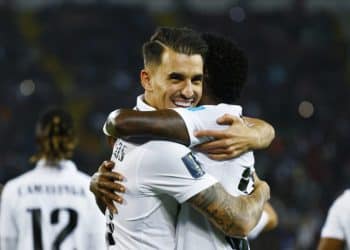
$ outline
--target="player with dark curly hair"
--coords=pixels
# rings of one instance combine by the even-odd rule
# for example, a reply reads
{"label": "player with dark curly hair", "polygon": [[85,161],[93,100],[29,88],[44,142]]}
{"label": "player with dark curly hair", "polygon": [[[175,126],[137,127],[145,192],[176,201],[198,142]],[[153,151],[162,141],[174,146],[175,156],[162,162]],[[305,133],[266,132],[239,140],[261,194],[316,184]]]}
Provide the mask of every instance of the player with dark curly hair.
{"label": "player with dark curly hair", "polygon": [[37,122],[36,131],[37,152],[29,160],[37,165],[34,169],[8,182],[5,186],[2,194],[0,228],[0,242],[2,250],[31,249],[41,250],[48,249],[75,249],[88,250],[105,249],[104,234],[104,219],[96,208],[94,199],[89,190],[89,183],[90,177],[79,171],[73,161],[69,160],[72,156],[77,144],[77,139],[74,129],[73,120],[69,113],[57,108],[53,108],[46,111]]}
{"label": "player with dark curly hair", "polygon": [[201,35],[208,45],[208,51],[206,55],[204,67],[204,95],[201,100],[200,104],[208,104],[206,101],[206,96],[210,96],[217,103],[227,103],[231,104],[236,102],[240,96],[247,79],[248,69],[248,60],[243,50],[237,46],[237,44],[228,38],[215,34],[209,33],[205,33]]}

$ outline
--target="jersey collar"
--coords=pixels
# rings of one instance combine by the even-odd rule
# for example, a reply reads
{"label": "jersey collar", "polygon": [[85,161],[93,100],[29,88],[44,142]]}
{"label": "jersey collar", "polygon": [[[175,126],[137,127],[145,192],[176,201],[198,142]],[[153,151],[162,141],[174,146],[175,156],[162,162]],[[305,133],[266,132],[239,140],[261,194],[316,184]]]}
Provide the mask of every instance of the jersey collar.
{"label": "jersey collar", "polygon": [[137,97],[136,110],[145,111],[152,111],[156,110],[155,108],[151,106],[146,103],[145,103],[144,99],[144,95],[140,95]]}
{"label": "jersey collar", "polygon": [[44,159],[42,159],[37,162],[35,169],[45,169],[62,170],[69,170],[73,171],[77,170],[77,168],[74,162],[70,160],[62,160],[58,162],[58,163],[54,165],[52,164],[48,164],[46,160]]}

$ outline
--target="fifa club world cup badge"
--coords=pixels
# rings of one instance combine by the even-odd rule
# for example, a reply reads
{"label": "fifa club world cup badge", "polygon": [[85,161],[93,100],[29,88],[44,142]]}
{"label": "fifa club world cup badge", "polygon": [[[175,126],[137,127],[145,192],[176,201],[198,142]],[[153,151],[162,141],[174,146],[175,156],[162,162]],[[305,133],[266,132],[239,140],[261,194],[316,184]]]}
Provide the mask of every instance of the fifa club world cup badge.
{"label": "fifa club world cup badge", "polygon": [[185,165],[192,176],[194,178],[198,178],[204,175],[205,173],[200,164],[196,159],[194,155],[193,156],[192,152],[191,152],[186,155],[187,156],[182,157],[182,160]]}

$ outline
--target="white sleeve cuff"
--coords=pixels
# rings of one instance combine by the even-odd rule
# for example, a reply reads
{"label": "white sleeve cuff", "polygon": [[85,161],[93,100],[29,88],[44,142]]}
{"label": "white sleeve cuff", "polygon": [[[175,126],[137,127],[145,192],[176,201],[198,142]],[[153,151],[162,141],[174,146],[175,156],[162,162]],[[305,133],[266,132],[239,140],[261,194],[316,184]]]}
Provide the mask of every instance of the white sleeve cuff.
{"label": "white sleeve cuff", "polygon": [[205,142],[213,140],[213,138],[207,137],[201,137],[199,138],[194,136],[194,132],[201,129],[198,126],[199,123],[200,125],[200,121],[196,119],[196,115],[190,115],[194,113],[186,109],[180,108],[176,108],[172,110],[176,111],[176,112],[181,116],[185,123],[190,139],[190,143],[189,147],[193,147],[199,144],[201,144]]}

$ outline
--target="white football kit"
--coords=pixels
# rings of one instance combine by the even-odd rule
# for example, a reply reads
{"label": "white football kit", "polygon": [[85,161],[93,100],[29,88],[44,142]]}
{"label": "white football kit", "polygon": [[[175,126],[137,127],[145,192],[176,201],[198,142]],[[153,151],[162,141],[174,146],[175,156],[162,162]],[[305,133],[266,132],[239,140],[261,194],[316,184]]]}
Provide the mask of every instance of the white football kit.
{"label": "white football kit", "polygon": [[[209,250],[218,250],[247,249],[250,247],[239,245],[248,243],[245,241],[233,240],[228,238],[219,230],[212,225],[207,219],[192,208],[187,204],[183,204],[179,215],[177,227],[177,250],[190,250],[194,249]],[[204,154],[193,151],[204,170],[216,178],[223,186],[227,192],[234,196],[246,195],[252,192],[254,188],[254,181],[253,176],[254,170],[254,156],[252,150],[238,157],[230,160],[222,161],[215,161],[209,158]],[[191,141],[191,147],[203,142],[203,139],[198,139],[193,135],[194,131],[206,129],[217,130],[221,130],[227,127],[216,124],[216,119],[224,114],[228,114],[238,116],[242,116],[242,107],[235,105],[220,104],[218,105],[207,105],[184,109],[175,109],[181,116],[185,122]],[[211,138],[204,138],[205,141]]]}
{"label": "white football kit", "polygon": [[[109,250],[121,249],[126,250],[152,250],[156,249],[163,250],[175,250],[175,229],[178,213],[179,205],[200,192],[217,183],[216,179],[205,173],[196,161],[188,148],[182,145],[166,141],[151,141],[140,146],[117,139],[113,150],[112,159],[116,164],[115,170],[125,176],[126,180],[125,184],[127,189],[123,196],[125,201],[123,205],[118,205],[118,215],[111,215],[107,209],[106,213],[107,227],[107,242],[109,246]],[[137,100],[137,109],[145,111],[155,110],[143,102],[141,95]]]}
{"label": "white football kit", "polygon": [[99,212],[93,196],[89,190],[90,177],[82,172],[78,171],[73,161],[63,160],[54,166],[47,166],[44,160],[39,161],[34,169],[10,181],[6,184],[2,194],[0,226],[0,236],[1,250],[99,250],[106,249],[105,238],[105,221],[103,216]]}
{"label": "white football kit", "polygon": [[200,166],[195,160],[190,150],[183,145],[171,142],[161,141],[152,141],[139,146],[128,143],[121,140],[117,140],[113,150],[112,160],[116,163],[116,171],[126,176],[126,183],[127,190],[123,196],[125,201],[125,205],[118,205],[118,215],[110,215],[107,210],[106,218],[108,222],[108,239],[109,249],[138,250],[156,249],[163,250],[167,249],[171,250],[175,249],[175,229],[178,210],[178,204],[185,201],[216,183],[216,179],[205,173]]}
{"label": "white football kit", "polygon": [[321,237],[326,238],[332,238],[341,240],[345,241],[345,246],[346,244],[347,249],[350,249],[350,190],[346,190],[342,195],[335,200],[333,204],[329,210],[326,221],[322,229],[321,233]]}

